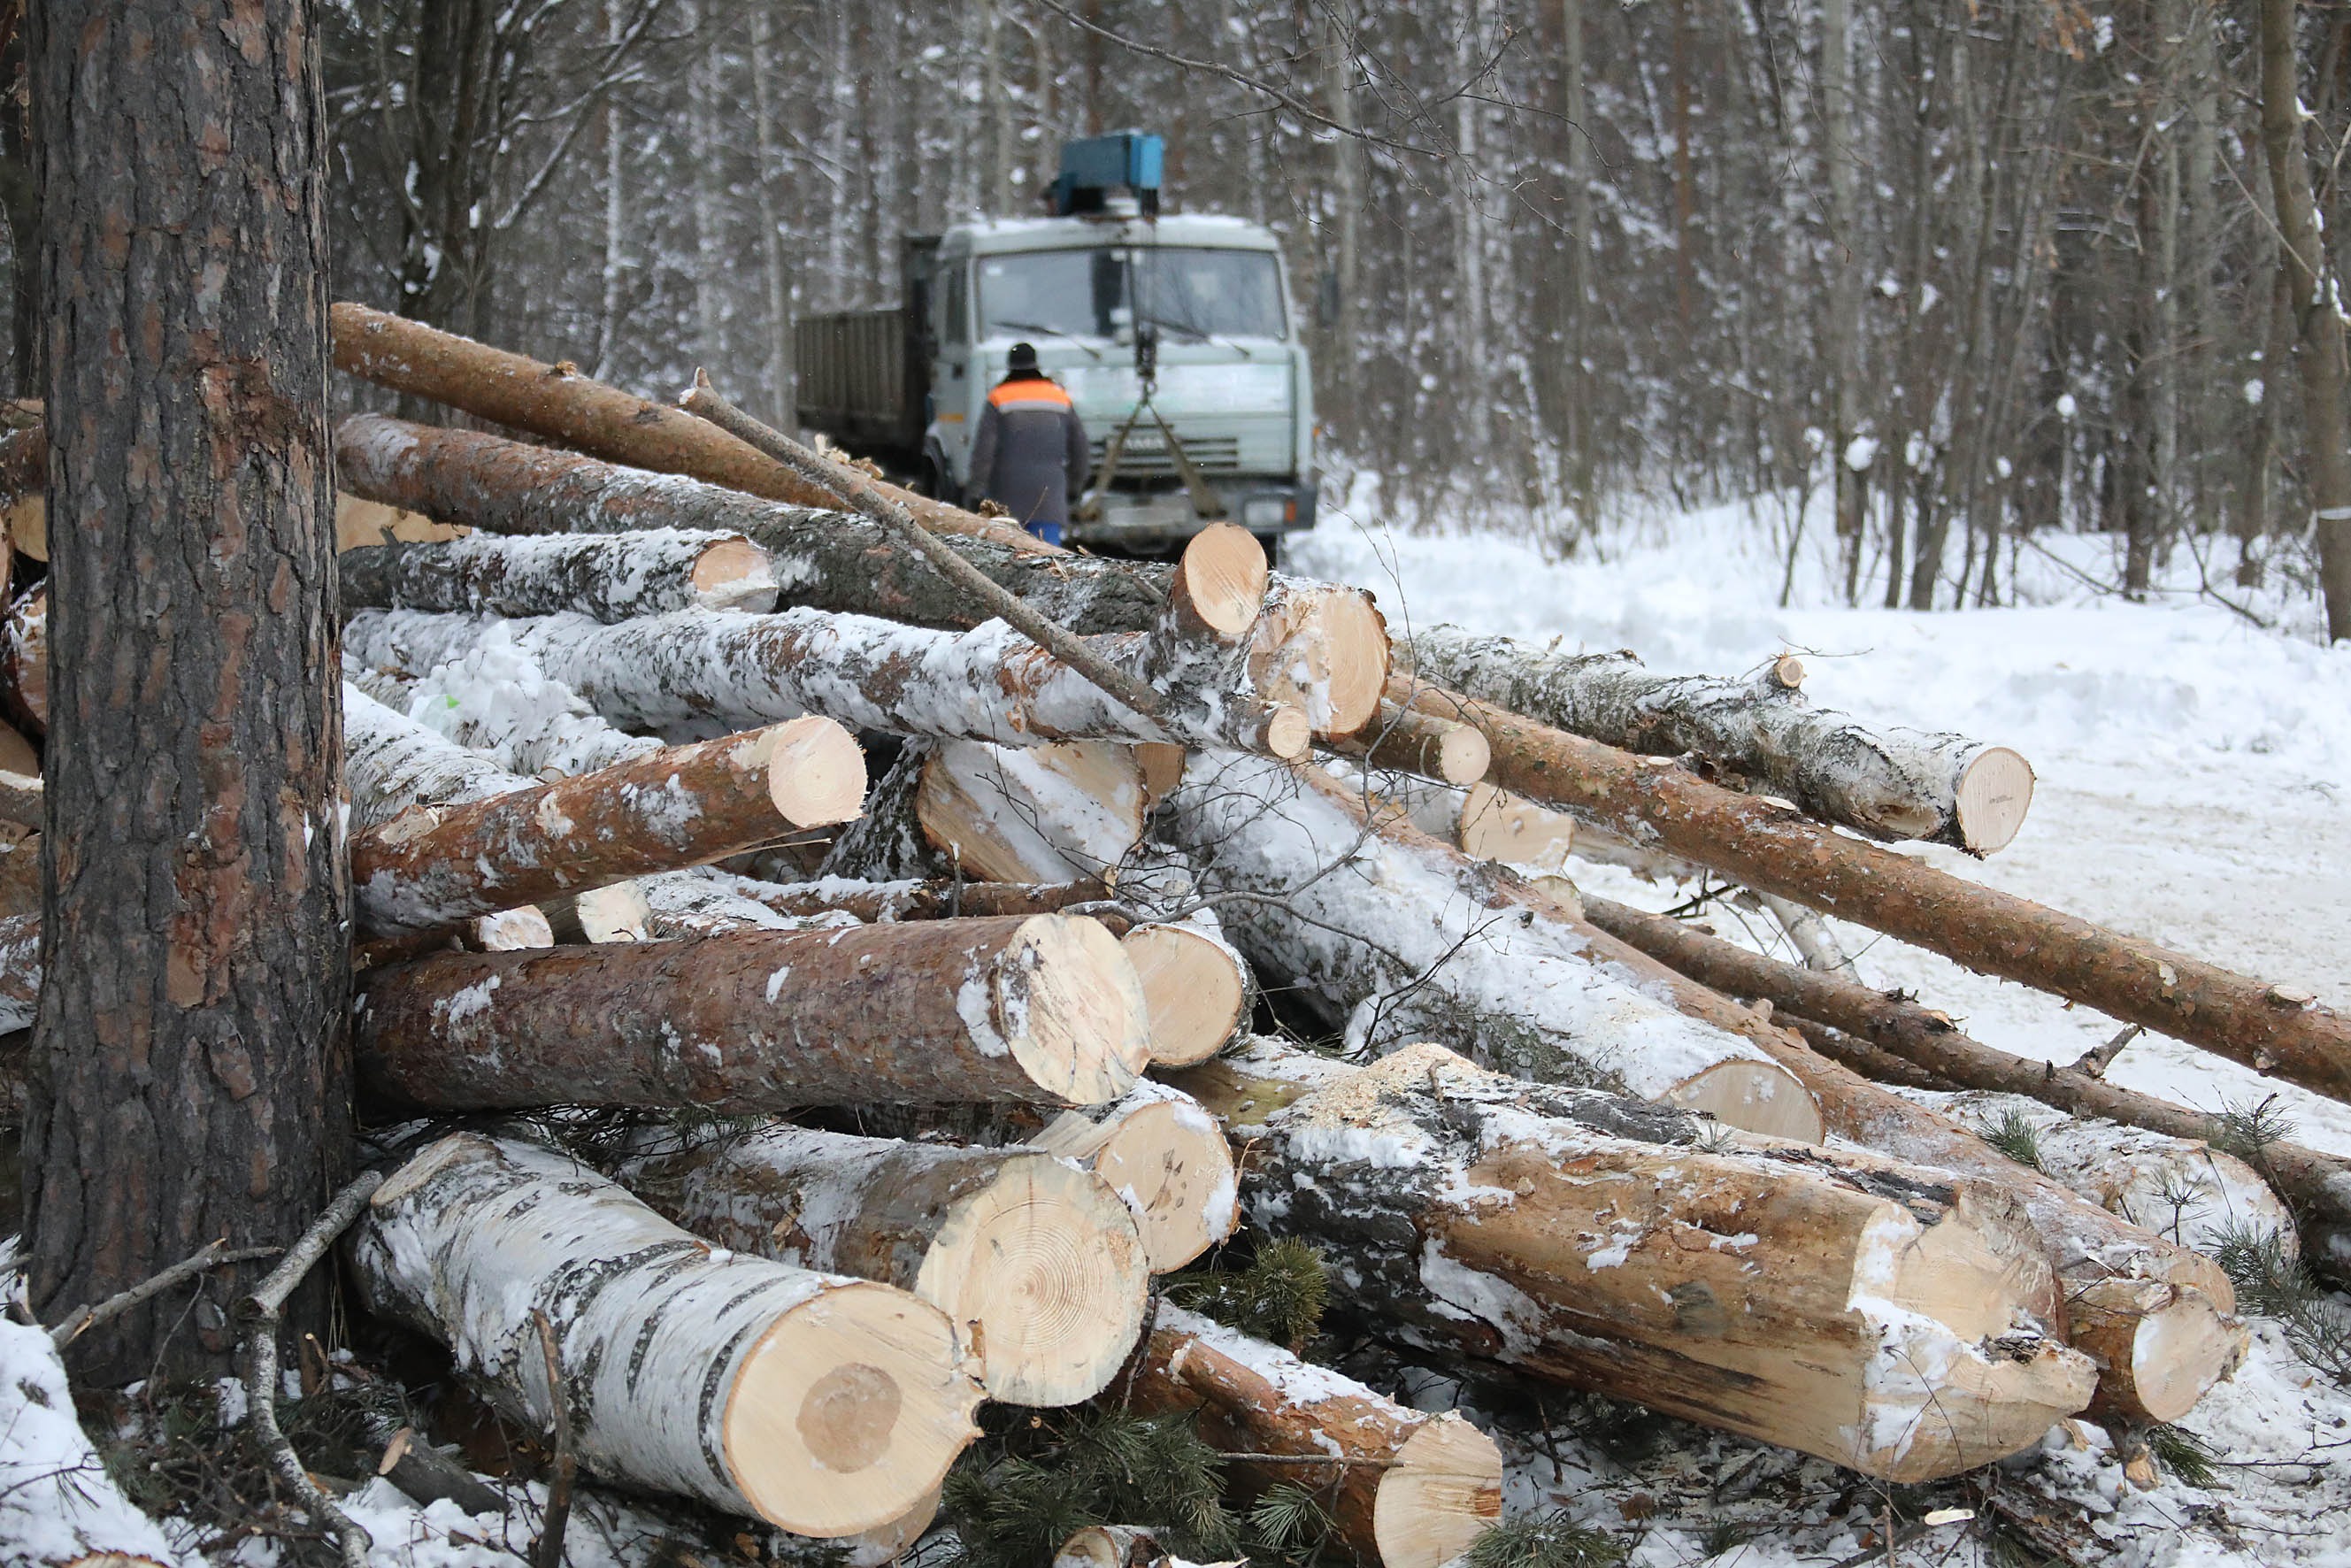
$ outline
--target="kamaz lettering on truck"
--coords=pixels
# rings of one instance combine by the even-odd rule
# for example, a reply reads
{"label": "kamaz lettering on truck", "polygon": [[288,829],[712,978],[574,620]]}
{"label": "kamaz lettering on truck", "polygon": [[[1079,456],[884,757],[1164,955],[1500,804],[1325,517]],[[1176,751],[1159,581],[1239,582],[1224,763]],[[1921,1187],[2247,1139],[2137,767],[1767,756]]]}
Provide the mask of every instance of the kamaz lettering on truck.
{"label": "kamaz lettering on truck", "polygon": [[1043,371],[1070,392],[1091,443],[1091,470],[1066,538],[1141,554],[1170,551],[1212,520],[1236,521],[1259,536],[1272,555],[1281,533],[1312,527],[1316,500],[1311,368],[1277,236],[1237,218],[1157,212],[1159,138],[1125,131],[1065,147],[1050,217],[975,222],[904,242],[904,303],[897,308],[814,316],[798,323],[799,422],[914,480],[927,494],[968,501],[970,447],[982,407],[1017,341],[1033,344]]}

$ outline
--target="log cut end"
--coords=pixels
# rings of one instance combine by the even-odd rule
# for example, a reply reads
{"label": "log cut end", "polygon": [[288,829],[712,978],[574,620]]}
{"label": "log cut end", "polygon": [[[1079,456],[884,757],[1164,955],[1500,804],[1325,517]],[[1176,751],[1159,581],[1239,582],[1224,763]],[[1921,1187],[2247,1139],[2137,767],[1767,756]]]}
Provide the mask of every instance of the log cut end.
{"label": "log cut end", "polygon": [[1139,768],[1145,812],[1153,810],[1181,783],[1186,755],[1183,747],[1172,742],[1143,742],[1133,747]]}
{"label": "log cut end", "polygon": [[899,1562],[931,1528],[938,1511],[941,1493],[935,1489],[905,1515],[884,1525],[850,1536],[823,1541],[785,1534],[771,1542],[770,1563],[810,1568],[883,1568]]}
{"label": "log cut end", "polygon": [[774,609],[779,588],[768,553],[744,537],[723,539],[706,548],[692,565],[687,577],[696,604],[707,609],[765,612]]}
{"label": "log cut end", "polygon": [[724,1455],[737,1486],[762,1517],[800,1534],[828,1539],[859,1534],[904,1519],[938,1488],[950,1463],[977,1433],[972,1419],[981,1391],[964,1373],[956,1333],[937,1310],[886,1285],[859,1282],[834,1285],[778,1320],[748,1351],[724,1414]]}
{"label": "log cut end", "polygon": [[1368,595],[1358,590],[1293,585],[1275,598],[1257,625],[1250,664],[1260,695],[1269,701],[1303,707],[1314,735],[1344,736],[1359,732],[1374,718],[1386,683],[1391,652],[1385,624]]}
{"label": "log cut end", "polygon": [[1575,839],[1574,819],[1480,780],[1469,785],[1459,810],[1458,845],[1470,856],[1545,872],[1563,870]]}
{"label": "log cut end", "polygon": [[1252,534],[1236,525],[1219,522],[1197,533],[1184,549],[1176,570],[1175,592],[1187,599],[1191,612],[1204,626],[1230,643],[1242,637],[1253,627],[1262,611],[1270,576],[1265,552]]}
{"label": "log cut end", "polygon": [[2032,803],[2035,778],[2030,763],[2020,754],[2005,747],[1989,746],[1978,750],[1963,766],[1955,785],[1955,813],[1961,846],[1976,854],[1990,854],[2007,847],[2020,830]]}
{"label": "log cut end", "polygon": [[1129,1091],[1149,1059],[1148,1011],[1141,979],[1118,941],[1100,922],[1089,918],[1052,915],[1029,917],[998,953],[989,984],[993,1030],[1034,1082],[1069,1104],[1105,1104]]}
{"label": "log cut end", "polygon": [[2098,1400],[2092,1412],[2145,1423],[2167,1424],[2187,1415],[2212,1385],[2232,1375],[2250,1343],[2248,1330],[2210,1295],[2192,1286],[2148,1279],[2118,1277],[2095,1282],[2075,1291],[2068,1299],[2072,1342],[2099,1363]]}
{"label": "log cut end", "polygon": [[559,941],[595,944],[643,941],[649,937],[653,914],[643,885],[632,879],[591,889],[541,905],[541,911]]}
{"label": "log cut end", "polygon": [[1285,704],[1272,706],[1265,713],[1259,739],[1266,754],[1285,760],[1297,760],[1307,756],[1314,730],[1307,710]]}
{"label": "log cut end", "polygon": [[1123,1202],[1134,1218],[1149,1270],[1154,1274],[1172,1273],[1232,1237],[1239,1222],[1238,1172],[1226,1134],[1206,1110],[1186,1095],[1150,1084],[1105,1118],[1069,1112],[1030,1140],[1041,1150],[1089,1163],[1095,1176]]}
{"label": "log cut end", "polygon": [[548,915],[537,907],[524,906],[475,918],[466,934],[466,946],[486,953],[555,946],[557,938]]}
{"label": "log cut end", "polygon": [[1155,1065],[1172,1068],[1194,1065],[1216,1055],[1241,1027],[1249,998],[1241,959],[1228,946],[1200,931],[1179,925],[1152,925],[1134,927],[1121,941],[1141,980],[1149,1018],[1149,1056]]}
{"label": "log cut end", "polygon": [[1374,1502],[1373,1526],[1382,1568],[1436,1568],[1458,1556],[1500,1520],[1503,1474],[1502,1456],[1493,1439],[1455,1413],[1446,1413],[1425,1423],[1397,1451],[1395,1464],[1380,1479]]}
{"label": "log cut end", "polygon": [[795,828],[811,828],[850,821],[860,815],[866,788],[866,769],[862,748],[850,730],[832,719],[812,715],[788,721],[759,733],[769,739],[768,793],[778,811]]}
{"label": "log cut end", "polygon": [[1817,1145],[1825,1136],[1825,1125],[1818,1103],[1793,1075],[1773,1062],[1741,1059],[1722,1061],[1674,1086],[1665,1102],[1710,1115],[1729,1127]]}
{"label": "log cut end", "polygon": [[981,1364],[980,1378],[990,1398],[1029,1406],[1062,1406],[1088,1399],[1108,1385],[1141,1333],[1151,1274],[1134,1219],[1102,1179],[1042,1152],[1008,1158],[994,1179],[959,1200],[933,1239],[913,1289],[962,1327]]}

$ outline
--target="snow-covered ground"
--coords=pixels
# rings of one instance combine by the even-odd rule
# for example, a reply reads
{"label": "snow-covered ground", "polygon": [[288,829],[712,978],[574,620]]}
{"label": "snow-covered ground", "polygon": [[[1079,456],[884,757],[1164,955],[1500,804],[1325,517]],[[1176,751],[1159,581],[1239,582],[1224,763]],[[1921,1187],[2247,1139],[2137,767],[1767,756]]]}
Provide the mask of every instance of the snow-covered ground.
{"label": "snow-covered ground", "polygon": [[[1990,861],[1912,847],[1945,870],[2351,1006],[2351,650],[2322,648],[2306,599],[2227,594],[2269,627],[2201,592],[2197,563],[2183,552],[2152,602],[2133,604],[2090,586],[2118,575],[2105,539],[2045,538],[2020,559],[2026,607],[1927,615],[1843,607],[1817,515],[1781,608],[1785,558],[1771,519],[1732,507],[1608,528],[1563,562],[1517,538],[1409,533],[1379,527],[1365,486],[1290,551],[1288,569],[1371,588],[1394,626],[1450,622],[1593,652],[1628,647],[1661,671],[1740,674],[1790,648],[1803,655],[1813,700],[1884,724],[1959,731],[2022,750],[2039,775],[2033,810],[2013,845]],[[2351,1563],[2351,1397],[2294,1358],[2273,1328],[2261,1328],[2248,1365],[2183,1424],[2211,1440],[2226,1463],[2210,1492],[2168,1479],[2156,1492],[2133,1491],[2095,1429],[2061,1430],[2013,1483],[2095,1515],[2117,1561],[2134,1564]],[[1727,1507],[1716,1487],[1747,1450],[1692,1433],[1695,1446],[1627,1469],[1568,1438],[1565,1467],[1527,1448],[1513,1476],[1519,1501],[1554,1497],[1622,1531],[1625,1505],[1657,1512],[1634,1559],[1644,1565],[1832,1563],[1862,1548],[1844,1506],[1824,1503],[1813,1528],[1773,1527],[1710,1560],[1702,1548],[1709,1521],[1755,1515],[1751,1505]],[[1837,930],[1871,983],[1911,988],[1991,1043],[2035,1058],[2068,1061],[2116,1032],[2115,1020],[1843,925]],[[2115,1080],[2206,1110],[2278,1096],[2305,1143],[2351,1154],[2351,1110],[2158,1037],[2141,1035],[2109,1070]],[[1687,893],[1579,863],[1577,880],[1620,901],[1662,909]],[[1980,1550],[1957,1524],[1927,1533],[1896,1554],[1903,1562],[1970,1563]],[[1745,918],[1750,941],[1777,950],[1782,940],[1766,920]],[[1741,936],[1740,912],[1725,904],[1711,918],[1724,936]],[[1787,1482],[1835,1490],[1828,1473]]]}

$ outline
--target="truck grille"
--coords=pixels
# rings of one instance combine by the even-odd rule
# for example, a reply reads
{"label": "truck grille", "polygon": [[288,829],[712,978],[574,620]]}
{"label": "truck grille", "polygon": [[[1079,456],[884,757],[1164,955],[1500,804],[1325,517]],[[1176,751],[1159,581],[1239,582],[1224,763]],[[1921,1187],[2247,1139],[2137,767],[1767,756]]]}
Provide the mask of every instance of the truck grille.
{"label": "truck grille", "polygon": [[[1178,473],[1172,455],[1163,447],[1155,432],[1146,439],[1139,430],[1129,440],[1122,454],[1118,477],[1122,479],[1172,477]],[[1238,474],[1240,470],[1239,439],[1236,436],[1205,435],[1183,439],[1184,450],[1196,468],[1206,474]],[[1092,440],[1090,464],[1092,472],[1099,473],[1108,438]]]}

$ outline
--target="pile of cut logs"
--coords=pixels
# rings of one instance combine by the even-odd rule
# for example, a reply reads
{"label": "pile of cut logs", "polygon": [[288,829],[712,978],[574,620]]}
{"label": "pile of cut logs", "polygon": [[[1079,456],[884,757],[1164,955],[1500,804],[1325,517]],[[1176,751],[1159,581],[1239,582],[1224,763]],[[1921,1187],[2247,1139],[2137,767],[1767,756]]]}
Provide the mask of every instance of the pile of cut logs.
{"label": "pile of cut logs", "polygon": [[[2207,1145],[2202,1115],[1973,1042],[1939,1014],[1854,979],[1816,916],[1826,912],[2334,1095],[2351,1094],[2351,1023],[2312,1000],[1953,877],[1882,843],[1927,839],[1988,854],[2015,836],[2032,790],[2022,758],[1954,736],[1876,730],[1807,703],[1792,658],[1755,679],[1683,678],[1437,627],[1396,643],[1366,592],[1274,574],[1246,531],[1212,526],[1170,568],[1071,554],[798,447],[698,386],[682,409],[348,304],[334,309],[337,362],[352,375],[534,440],[356,414],[339,429],[349,826],[360,964],[353,1039],[369,1103],[409,1129],[345,1254],[367,1305],[440,1340],[494,1402],[543,1429],[563,1404],[585,1467],[888,1559],[925,1530],[980,1400],[1194,1412],[1243,1487],[1315,1486],[1356,1562],[1416,1566],[1451,1559],[1500,1515],[1499,1450],[1459,1415],[1432,1416],[1155,1298],[1153,1282],[1249,1228],[1322,1249],[1344,1324],[1414,1354],[1496,1363],[1902,1481],[1946,1477],[2024,1449],[2077,1411],[2126,1429],[2178,1419],[2233,1367],[2246,1343],[2228,1280],[2158,1196],[2206,1183],[2232,1219],[2273,1226],[2320,1269],[2351,1272],[2351,1170],[2282,1144],[2250,1168]],[[1783,965],[1680,922],[1578,895],[1570,855],[1736,882],[1778,914],[1819,967]],[[38,980],[37,916],[20,902],[0,925],[0,1028],[24,1023]],[[6,710],[38,737],[38,590],[7,617]],[[0,814],[37,825],[39,785],[24,746],[0,756]],[[2022,1113],[2039,1128],[2039,1169],[1996,1153],[1982,1127]],[[1134,1542],[1113,1530],[1071,1543],[1071,1560],[1125,1561]],[[0,472],[37,472],[37,428],[0,442]],[[1273,1039],[1273,1018],[1336,1051]]]}

